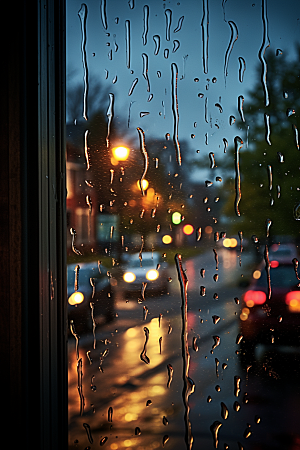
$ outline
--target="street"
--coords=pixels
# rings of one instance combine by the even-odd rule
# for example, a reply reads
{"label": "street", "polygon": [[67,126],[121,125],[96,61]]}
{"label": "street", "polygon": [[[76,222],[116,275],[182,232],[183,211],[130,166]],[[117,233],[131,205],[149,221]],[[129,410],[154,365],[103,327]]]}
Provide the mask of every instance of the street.
{"label": "street", "polygon": [[[218,253],[218,262],[212,250],[182,262],[188,281],[188,346],[190,357],[188,376],[195,383],[195,388],[188,398],[188,414],[184,398],[184,352],[182,348],[183,319],[182,314],[182,301],[175,263],[170,269],[170,291],[168,295],[148,297],[141,303],[117,287],[115,293],[115,319],[110,323],[98,323],[96,330],[96,345],[94,350],[92,330],[79,338],[78,345],[79,359],[76,353],[76,339],[71,335],[69,343],[69,448],[76,449],[96,448],[100,445],[110,449],[146,450],[164,447],[176,450],[188,448],[201,449],[223,448],[268,449],[283,449],[295,450],[300,448],[299,420],[300,416],[298,409],[300,394],[297,379],[300,357],[296,358],[296,349],[287,354],[280,351],[272,352],[260,349],[258,365],[246,369],[241,367],[237,344],[241,307],[234,298],[240,298],[245,288],[237,287],[244,271],[251,259],[246,253],[241,255],[241,265],[236,251],[220,249]],[[190,424],[192,437],[187,438]],[[201,269],[205,269],[204,278],[200,273]]]}

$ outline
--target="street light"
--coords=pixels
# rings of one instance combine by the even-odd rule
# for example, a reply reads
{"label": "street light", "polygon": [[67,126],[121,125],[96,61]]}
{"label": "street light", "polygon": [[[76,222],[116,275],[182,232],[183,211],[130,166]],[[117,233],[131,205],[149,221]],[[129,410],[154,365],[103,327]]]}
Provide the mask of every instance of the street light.
{"label": "street light", "polygon": [[117,146],[119,147],[114,147],[112,150],[113,158],[112,156],[112,161],[113,165],[119,164],[117,163],[120,161],[124,161],[128,159],[129,153],[130,152],[129,148],[121,146]]}

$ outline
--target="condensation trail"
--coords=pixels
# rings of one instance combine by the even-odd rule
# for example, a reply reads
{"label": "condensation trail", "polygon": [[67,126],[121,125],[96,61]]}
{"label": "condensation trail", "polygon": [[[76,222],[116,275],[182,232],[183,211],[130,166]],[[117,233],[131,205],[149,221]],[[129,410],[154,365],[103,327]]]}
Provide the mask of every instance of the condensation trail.
{"label": "condensation trail", "polygon": [[109,94],[109,106],[107,112],[108,122],[107,131],[107,135],[106,139],[107,149],[109,146],[109,140],[110,134],[111,124],[114,114],[114,94],[110,93]]}
{"label": "condensation trail", "polygon": [[229,58],[235,42],[238,38],[238,30],[236,24],[232,21],[228,21],[228,25],[229,25],[231,30],[231,34],[229,44],[225,54],[224,69],[224,75],[225,81],[228,74],[228,68]]}
{"label": "condensation trail", "polygon": [[268,35],[268,26],[267,11],[267,7],[266,0],[262,0],[262,12],[263,34],[263,39],[261,47],[259,51],[258,56],[262,64],[262,71],[261,78],[264,90],[265,102],[265,106],[269,106],[269,94],[267,84],[267,63],[264,56],[265,54],[266,49],[270,46],[270,43]]}
{"label": "condensation trail", "polygon": [[86,171],[87,170],[91,169],[90,168],[89,156],[88,149],[88,140],[89,130],[86,130],[84,136],[84,143],[85,155],[87,167]]}
{"label": "condensation trail", "polygon": [[149,163],[149,158],[145,145],[145,136],[144,131],[140,128],[138,126],[137,130],[139,134],[140,142],[140,149],[142,154],[144,158],[144,170],[142,175],[140,179],[140,188],[143,196],[145,196],[145,192],[143,188],[143,181],[146,175],[148,169]]}
{"label": "condensation trail", "polygon": [[81,47],[82,59],[84,75],[84,84],[83,105],[83,118],[88,121],[87,112],[87,107],[88,85],[88,72],[86,52],[86,22],[88,10],[86,4],[82,3],[80,10],[78,11],[78,15],[80,19],[81,25],[81,32],[82,36],[81,43]]}
{"label": "condensation trail", "polygon": [[203,15],[201,23],[202,33],[203,54],[203,65],[204,73],[207,74],[208,72],[208,49],[209,31],[209,27],[208,29],[209,23],[209,15],[208,0],[203,0]]}
{"label": "condensation trail", "polygon": [[240,165],[239,161],[240,159],[239,154],[242,147],[243,143],[242,139],[238,136],[237,135],[234,139],[235,145],[235,172],[236,170],[235,185],[236,192],[235,201],[235,211],[238,217],[239,215],[240,217],[239,204],[239,203],[241,199],[241,190],[240,169]]}
{"label": "condensation trail", "polygon": [[173,129],[173,140],[176,151],[176,159],[178,164],[181,165],[181,155],[180,146],[178,138],[179,115],[178,110],[178,103],[177,88],[178,72],[178,68],[176,64],[172,62],[171,67],[172,81],[172,104],[173,120],[174,124]]}
{"label": "condensation trail", "polygon": [[100,6],[101,18],[102,24],[105,30],[107,30],[107,25],[106,8],[106,0],[101,0]]}
{"label": "condensation trail", "polygon": [[145,5],[143,9],[144,17],[144,28],[142,36],[143,41],[143,45],[146,45],[147,43],[148,26],[149,18],[149,6],[147,5]]}
{"label": "condensation trail", "polygon": [[270,128],[270,116],[267,114],[264,115],[265,123],[265,127],[266,131],[265,135],[266,141],[268,144],[269,145],[271,145],[270,136],[271,131]]}
{"label": "condensation trail", "polygon": [[150,92],[150,83],[148,75],[148,55],[144,53],[142,54],[143,64],[143,76],[147,82],[147,92]]}
{"label": "condensation trail", "polygon": [[239,80],[242,84],[243,81],[244,75],[244,73],[246,69],[246,63],[243,57],[240,57],[238,58],[239,62]]}
{"label": "condensation trail", "polygon": [[189,416],[190,407],[188,402],[188,398],[190,394],[194,392],[195,386],[194,382],[189,376],[189,371],[190,357],[188,345],[188,313],[187,296],[188,280],[185,272],[182,266],[182,258],[180,254],[176,254],[175,259],[179,282],[180,282],[182,305],[181,312],[182,310],[182,345],[183,367],[183,377],[184,385],[182,394],[185,408],[185,417],[184,415],[186,429],[185,434],[185,438],[186,446],[187,450],[191,450],[193,443],[193,438],[191,428],[191,422]]}
{"label": "condensation trail", "polygon": [[168,8],[165,12],[166,20],[166,40],[169,41],[170,41],[170,30],[172,19],[172,11],[169,9]]}
{"label": "condensation trail", "polygon": [[125,36],[126,54],[126,65],[129,70],[130,66],[130,22],[131,21],[127,20],[125,22]]}

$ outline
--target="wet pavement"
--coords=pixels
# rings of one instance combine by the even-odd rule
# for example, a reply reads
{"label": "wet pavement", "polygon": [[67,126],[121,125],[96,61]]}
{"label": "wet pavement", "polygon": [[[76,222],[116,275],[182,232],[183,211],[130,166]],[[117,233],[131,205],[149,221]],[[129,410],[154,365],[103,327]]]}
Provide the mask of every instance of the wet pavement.
{"label": "wet pavement", "polygon": [[[187,448],[204,449],[225,448],[266,449],[283,449],[296,450],[300,448],[299,425],[300,414],[298,408],[300,393],[297,377],[300,364],[300,357],[293,348],[289,354],[283,348],[271,353],[268,349],[260,349],[258,363],[247,371],[241,366],[238,352],[240,347],[236,342],[239,331],[240,306],[234,301],[234,297],[240,297],[243,291],[235,282],[249,262],[246,255],[240,268],[236,252],[219,251],[218,282],[214,281],[213,276],[216,272],[216,262],[213,254],[206,254],[183,262],[187,278],[193,280],[188,287],[188,345],[190,360],[188,375],[195,383],[195,391],[188,397],[189,413],[187,418],[184,397],[184,352],[182,348],[182,299],[175,265],[171,269],[170,294],[148,298],[141,304],[116,287],[115,298],[116,317],[111,323],[98,325],[96,329],[96,346],[94,350],[92,331],[79,339],[79,364],[77,360],[74,335],[69,338],[69,449],[98,448],[144,450],[164,447],[176,450]],[[193,443],[188,445],[187,430],[190,423]],[[201,284],[205,285],[205,296],[200,296],[199,288]],[[201,277],[199,270],[205,266],[205,278]],[[145,321],[144,306],[148,311]],[[219,299],[213,297],[216,292]]]}

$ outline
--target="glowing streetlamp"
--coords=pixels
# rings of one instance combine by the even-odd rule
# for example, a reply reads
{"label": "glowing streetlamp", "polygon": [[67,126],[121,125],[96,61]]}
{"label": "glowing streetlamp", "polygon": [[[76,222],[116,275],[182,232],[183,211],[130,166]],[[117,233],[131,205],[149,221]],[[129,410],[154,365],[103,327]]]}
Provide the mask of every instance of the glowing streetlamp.
{"label": "glowing streetlamp", "polygon": [[145,191],[146,191],[149,185],[148,181],[145,179],[143,179],[141,184],[139,179],[137,182],[137,185],[139,189],[140,191],[141,189],[141,185],[144,192]]}
{"label": "glowing streetlamp", "polygon": [[118,147],[114,147],[112,150],[113,158],[116,162],[123,161],[127,160],[129,155],[130,150],[127,147],[119,146]]}

